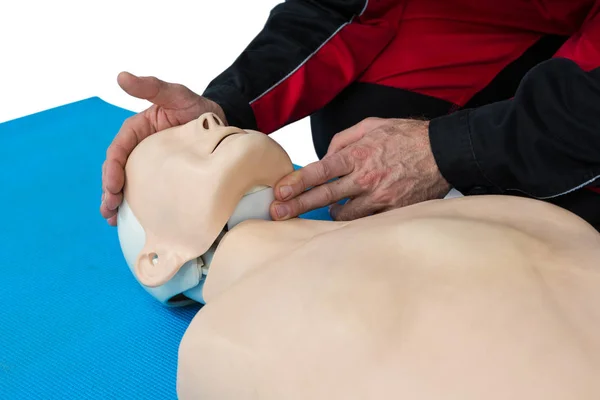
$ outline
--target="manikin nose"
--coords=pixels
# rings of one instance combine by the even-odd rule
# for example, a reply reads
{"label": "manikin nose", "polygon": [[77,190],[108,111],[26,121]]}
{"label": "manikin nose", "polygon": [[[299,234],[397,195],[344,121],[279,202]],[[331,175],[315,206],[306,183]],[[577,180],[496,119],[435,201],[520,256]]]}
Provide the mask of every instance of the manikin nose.
{"label": "manikin nose", "polygon": [[207,130],[214,129],[220,126],[225,126],[225,125],[222,121],[216,114],[210,113],[205,113],[207,114],[203,114],[200,118],[200,121],[204,129]]}
{"label": "manikin nose", "polygon": [[192,133],[194,136],[198,135],[202,135],[201,147],[206,153],[211,154],[215,151],[218,146],[225,138],[234,134],[244,134],[244,131],[236,127],[227,127],[216,114],[210,113],[205,113],[196,120],[196,130]]}

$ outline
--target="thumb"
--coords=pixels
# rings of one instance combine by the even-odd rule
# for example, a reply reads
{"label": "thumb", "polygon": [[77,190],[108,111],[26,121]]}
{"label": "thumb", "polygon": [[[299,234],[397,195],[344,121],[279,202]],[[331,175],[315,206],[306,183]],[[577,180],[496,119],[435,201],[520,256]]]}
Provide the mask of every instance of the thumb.
{"label": "thumb", "polygon": [[197,96],[197,95],[184,86],[177,84],[169,83],[152,76],[144,77],[139,77],[128,72],[122,72],[117,76],[117,81],[120,87],[128,94],[137,98],[147,100],[157,105],[169,108],[175,108],[181,105],[182,100],[185,101]]}

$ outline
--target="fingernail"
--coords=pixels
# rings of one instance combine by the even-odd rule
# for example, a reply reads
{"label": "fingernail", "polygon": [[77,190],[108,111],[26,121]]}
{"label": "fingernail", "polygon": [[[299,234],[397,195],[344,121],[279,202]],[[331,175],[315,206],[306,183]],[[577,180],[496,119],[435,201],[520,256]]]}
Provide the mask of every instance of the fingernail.
{"label": "fingernail", "polygon": [[101,204],[104,204],[105,198],[105,194],[103,191],[101,199]]}
{"label": "fingernail", "polygon": [[285,200],[292,195],[292,188],[289,186],[282,186],[281,188],[280,186],[279,192],[282,199]]}
{"label": "fingernail", "polygon": [[281,204],[275,206],[275,212],[278,218],[281,219],[287,217],[287,216],[289,213],[289,207],[285,205]]}

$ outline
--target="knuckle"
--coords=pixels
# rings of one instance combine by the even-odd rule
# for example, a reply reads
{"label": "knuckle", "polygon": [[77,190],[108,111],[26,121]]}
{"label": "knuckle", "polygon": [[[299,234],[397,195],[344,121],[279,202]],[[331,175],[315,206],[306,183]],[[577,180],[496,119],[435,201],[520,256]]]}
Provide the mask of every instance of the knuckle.
{"label": "knuckle", "polygon": [[392,205],[395,203],[395,198],[393,194],[393,193],[388,190],[378,190],[373,193],[372,197],[373,203],[377,204],[378,205],[383,205],[387,206]]}
{"label": "knuckle", "polygon": [[334,202],[335,201],[334,197],[334,193],[332,189],[331,185],[324,185],[322,190],[323,194],[323,200],[326,204],[330,204]]}
{"label": "knuckle", "polygon": [[384,126],[380,126],[372,131],[371,134],[373,138],[375,138],[379,137],[379,138],[387,136],[393,133],[394,132],[394,128],[390,126],[386,125],[382,125]]}
{"label": "knuckle", "polygon": [[114,143],[113,143],[107,148],[106,153],[106,160],[103,168],[106,168],[108,160],[115,158],[116,147]]}
{"label": "knuckle", "polygon": [[335,149],[338,147],[341,140],[341,138],[337,135],[335,135],[332,139],[329,146],[330,149]]}
{"label": "knuckle", "polygon": [[370,171],[356,179],[356,182],[361,188],[366,189],[371,188],[376,186],[380,183],[383,178],[384,174],[379,171]]}
{"label": "knuckle", "polygon": [[361,161],[366,159],[372,154],[372,150],[368,147],[366,146],[360,145],[358,146],[353,146],[351,150],[350,151],[350,156],[356,160],[360,160]]}
{"label": "knuckle", "polygon": [[367,118],[366,118],[360,123],[365,130],[369,130],[381,125],[382,123],[386,121],[387,120],[381,118],[375,117],[369,117]]}
{"label": "knuckle", "polygon": [[131,116],[125,119],[122,125],[122,129],[125,128],[129,128],[135,125],[135,121],[136,121],[135,115],[133,116]]}
{"label": "knuckle", "polygon": [[292,215],[298,215],[306,211],[306,205],[304,199],[301,197],[289,201],[289,205],[290,211]]}
{"label": "knuckle", "polygon": [[370,125],[375,123],[379,121],[380,119],[381,118],[373,117],[368,117],[363,120],[360,122],[364,125]]}
{"label": "knuckle", "polygon": [[301,171],[295,171],[291,174],[280,181],[279,184],[281,186],[290,186],[293,191],[293,196],[296,196],[307,190],[307,182],[308,178],[304,175],[305,171],[299,170]]}
{"label": "knuckle", "polygon": [[331,169],[329,166],[328,162],[323,162],[323,161],[317,164],[316,172],[318,182],[323,182],[327,180]]}
{"label": "knuckle", "polygon": [[146,78],[149,83],[153,85],[157,85],[161,83],[161,81],[155,76],[147,76]]}
{"label": "knuckle", "polygon": [[[115,161],[120,159],[121,158],[127,158],[129,154],[126,150],[121,144],[117,143],[112,143],[108,148],[106,154],[107,161],[111,160]],[[108,169],[108,164],[107,167]]]}
{"label": "knuckle", "polygon": [[293,192],[292,196],[297,196],[308,190],[309,187],[305,179],[306,178],[300,177],[298,180],[292,181],[288,183],[288,186],[292,187]]}
{"label": "knuckle", "polygon": [[176,83],[172,84],[171,83],[172,87],[173,93],[177,93],[177,95],[184,95],[191,91],[188,87],[182,84]]}
{"label": "knuckle", "polygon": [[343,170],[354,170],[354,164],[350,157],[348,157],[348,155],[344,153],[345,154],[339,154],[338,157],[340,161],[339,161]]}

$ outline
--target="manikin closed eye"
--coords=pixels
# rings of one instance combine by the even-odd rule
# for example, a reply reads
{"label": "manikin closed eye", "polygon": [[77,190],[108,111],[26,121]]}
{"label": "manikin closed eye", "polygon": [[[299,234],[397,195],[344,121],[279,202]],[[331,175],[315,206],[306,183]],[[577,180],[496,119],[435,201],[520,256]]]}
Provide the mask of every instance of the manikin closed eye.
{"label": "manikin closed eye", "polygon": [[203,304],[202,287],[217,244],[227,230],[248,219],[269,219],[269,205],[274,199],[272,186],[282,177],[294,169],[286,152],[274,141],[262,133],[225,126],[215,114],[207,113],[185,125],[168,129],[147,138],[134,150],[127,162],[124,199],[118,213],[118,235],[125,258],[135,277],[149,293],[166,305],[183,305],[195,300]]}

